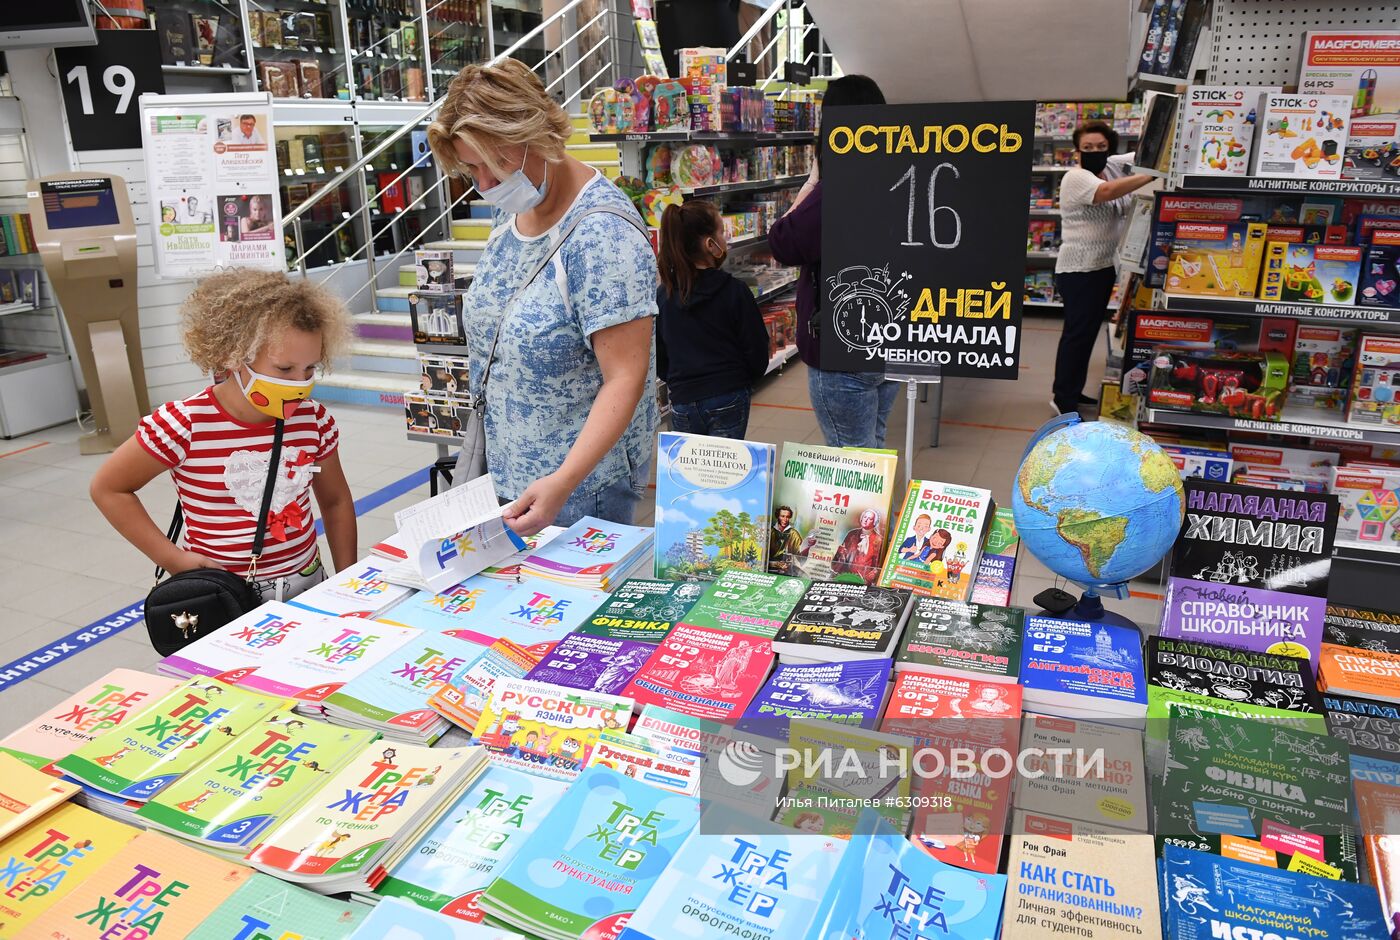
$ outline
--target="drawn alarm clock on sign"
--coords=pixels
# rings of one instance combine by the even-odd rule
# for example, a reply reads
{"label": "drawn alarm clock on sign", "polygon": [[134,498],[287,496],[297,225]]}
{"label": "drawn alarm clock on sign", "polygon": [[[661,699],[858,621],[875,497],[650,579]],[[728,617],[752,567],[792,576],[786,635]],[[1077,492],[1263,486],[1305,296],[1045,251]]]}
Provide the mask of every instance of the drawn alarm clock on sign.
{"label": "drawn alarm clock on sign", "polygon": [[848,350],[871,350],[879,348],[887,339],[893,342],[901,337],[898,322],[909,309],[910,299],[907,292],[899,287],[910,276],[904,272],[897,281],[891,279],[888,265],[875,269],[859,265],[847,267],[828,279],[835,331]]}

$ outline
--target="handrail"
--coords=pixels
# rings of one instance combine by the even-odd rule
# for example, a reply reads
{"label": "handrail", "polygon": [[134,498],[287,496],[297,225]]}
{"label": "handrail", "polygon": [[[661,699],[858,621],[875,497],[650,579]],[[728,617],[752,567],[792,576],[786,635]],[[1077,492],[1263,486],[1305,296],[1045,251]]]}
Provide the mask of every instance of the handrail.
{"label": "handrail", "polygon": [[[440,106],[442,98],[439,98],[404,122],[399,129],[388,135],[373,148],[337,176],[349,180],[355,172],[359,172],[420,123],[430,117]],[[582,4],[585,0],[570,0],[567,4],[532,29],[505,50],[489,60],[488,64],[494,65],[509,57],[541,33],[551,24]],[[282,217],[284,226],[299,219],[330,190],[343,184],[332,179],[303,202]],[[536,67],[550,59],[546,55]]]}
{"label": "handrail", "polygon": [[726,62],[731,61],[741,50],[745,49],[750,41],[761,32],[764,26],[775,16],[779,9],[784,8],[789,0],[773,0],[766,10],[732,48],[728,50],[725,56]]}

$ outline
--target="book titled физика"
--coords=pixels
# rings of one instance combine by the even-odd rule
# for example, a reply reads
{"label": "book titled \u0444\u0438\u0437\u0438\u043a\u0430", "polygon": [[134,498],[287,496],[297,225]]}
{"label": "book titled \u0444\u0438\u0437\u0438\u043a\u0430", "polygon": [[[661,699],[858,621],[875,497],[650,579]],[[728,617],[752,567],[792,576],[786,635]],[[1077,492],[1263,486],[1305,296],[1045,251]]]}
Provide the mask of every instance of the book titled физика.
{"label": "book titled \u0444\u0438\u0437\u0438\u043a\u0430", "polygon": [[1161,636],[1219,644],[1264,652],[1317,659],[1326,617],[1326,599],[1337,513],[1335,495],[1272,491],[1192,479],[1186,481],[1186,515],[1173,552]]}

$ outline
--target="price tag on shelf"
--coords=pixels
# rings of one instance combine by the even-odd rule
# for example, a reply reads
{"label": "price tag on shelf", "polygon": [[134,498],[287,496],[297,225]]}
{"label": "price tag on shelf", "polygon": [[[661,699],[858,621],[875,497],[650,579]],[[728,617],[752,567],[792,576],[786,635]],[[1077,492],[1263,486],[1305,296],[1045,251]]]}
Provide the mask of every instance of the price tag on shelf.
{"label": "price tag on shelf", "polygon": [[822,117],[822,203],[821,368],[839,371],[906,372],[911,365],[937,365],[944,376],[1016,379],[1019,375],[1023,281],[1035,103],[1026,101],[863,106],[833,109]]}

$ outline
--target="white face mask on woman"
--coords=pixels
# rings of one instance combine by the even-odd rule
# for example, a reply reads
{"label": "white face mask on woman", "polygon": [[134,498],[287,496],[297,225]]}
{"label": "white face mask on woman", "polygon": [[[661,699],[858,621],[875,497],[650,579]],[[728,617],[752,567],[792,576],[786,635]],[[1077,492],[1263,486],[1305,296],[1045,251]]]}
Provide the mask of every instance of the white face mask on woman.
{"label": "white face mask on woman", "polygon": [[522,171],[529,153],[527,143],[521,168],[515,171],[495,186],[485,190],[478,189],[478,193],[483,200],[509,213],[518,214],[528,211],[539,204],[547,191],[547,161],[545,168],[545,177],[537,188]]}

